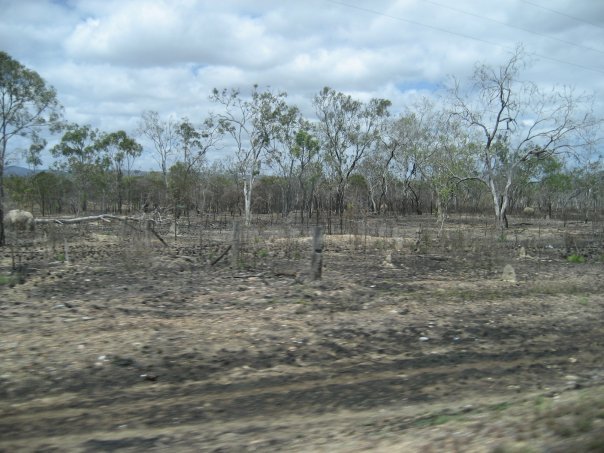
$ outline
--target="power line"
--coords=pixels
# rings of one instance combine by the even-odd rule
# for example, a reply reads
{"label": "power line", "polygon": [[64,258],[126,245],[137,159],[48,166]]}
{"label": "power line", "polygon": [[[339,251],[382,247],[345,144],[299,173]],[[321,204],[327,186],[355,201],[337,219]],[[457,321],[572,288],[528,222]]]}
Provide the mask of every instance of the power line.
{"label": "power line", "polygon": [[563,43],[569,45],[604,54],[604,51],[565,40],[548,35],[525,28],[517,26],[501,21],[460,9],[446,5],[430,0],[421,0],[425,3],[432,4],[436,6],[454,11],[463,14],[492,22],[511,28],[516,29]]}
{"label": "power line", "polygon": [[586,20],[566,13],[549,8],[527,0],[519,0],[532,6],[548,11],[552,13],[560,15],[574,20],[580,22],[599,28],[604,29],[604,26]]}
{"label": "power line", "polygon": [[396,20],[402,22],[404,22],[423,27],[435,30],[449,34],[477,41],[502,48],[502,49],[506,49],[506,47],[496,43],[483,39],[435,26],[416,21],[395,16],[378,11],[358,6],[335,0],[325,0],[328,2],[353,9]]}
{"label": "power line", "polygon": [[[435,30],[452,35],[457,36],[491,45],[509,51],[513,51],[513,49],[497,43],[473,36],[457,32],[451,30],[396,16],[367,8],[354,5],[336,0],[326,0],[327,2],[338,5],[384,17],[418,26]],[[572,66],[602,74],[604,74],[604,70],[583,65],[539,54],[533,52],[532,54],[537,57],[547,60],[566,65]]]}

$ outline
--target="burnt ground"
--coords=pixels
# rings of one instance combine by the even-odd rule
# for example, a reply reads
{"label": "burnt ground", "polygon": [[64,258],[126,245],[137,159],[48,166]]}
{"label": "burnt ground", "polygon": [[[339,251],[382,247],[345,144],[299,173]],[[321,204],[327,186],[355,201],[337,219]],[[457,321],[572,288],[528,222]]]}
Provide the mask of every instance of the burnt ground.
{"label": "burnt ground", "polygon": [[[191,229],[175,238],[164,235],[169,246],[122,228],[80,227],[62,233],[69,244],[67,263],[61,240],[52,245],[38,237],[35,243],[15,249],[21,260],[21,275],[12,275],[9,249],[2,251],[0,298],[0,451],[318,451],[493,451],[604,451],[604,253],[601,231],[577,224],[572,231],[557,224],[516,226],[502,239],[479,224],[451,224],[439,240],[434,230],[402,223],[366,235],[326,236],[323,280],[311,282],[307,275],[310,241],[303,233],[262,228],[248,233],[237,268],[231,269],[228,256],[211,266],[228,244],[229,231]],[[516,281],[501,280],[503,265],[513,265]],[[581,263],[569,262],[568,255],[582,256]]]}

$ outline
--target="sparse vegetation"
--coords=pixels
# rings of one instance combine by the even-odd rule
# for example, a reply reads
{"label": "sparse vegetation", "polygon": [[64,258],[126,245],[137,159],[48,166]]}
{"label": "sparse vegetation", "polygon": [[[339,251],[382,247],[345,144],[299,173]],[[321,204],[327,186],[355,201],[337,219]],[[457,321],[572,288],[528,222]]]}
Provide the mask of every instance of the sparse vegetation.
{"label": "sparse vegetation", "polygon": [[571,263],[580,264],[585,263],[585,257],[581,255],[577,254],[572,254],[567,257],[567,261]]}
{"label": "sparse vegetation", "polygon": [[17,278],[14,277],[16,276],[8,275],[10,276],[4,275],[0,275],[0,286],[4,286],[5,285],[10,286],[14,286],[17,282]]}
{"label": "sparse vegetation", "polygon": [[[84,409],[94,416],[96,432],[111,437],[116,423],[127,424],[160,410],[163,417],[177,417],[185,427],[194,424],[198,438],[218,435],[199,417],[198,406],[213,420],[227,419],[242,431],[251,427],[238,414],[250,407],[267,427],[275,421],[257,414],[278,409],[280,427],[292,423],[291,415],[305,412],[305,429],[349,432],[354,439],[378,438],[395,442],[412,439],[416,445],[447,450],[450,441],[434,433],[462,432],[472,448],[537,451],[573,443],[588,451],[600,445],[601,409],[587,410],[573,385],[594,392],[601,387],[598,380],[603,286],[600,263],[589,259],[580,266],[570,266],[564,257],[566,242],[555,221],[537,231],[519,230],[506,242],[494,242],[497,232],[472,219],[439,227],[423,216],[395,220],[368,219],[346,235],[325,235],[323,280],[309,281],[311,237],[298,234],[305,227],[275,222],[266,214],[241,231],[238,266],[231,267],[232,225],[228,220],[207,225],[203,217],[180,222],[176,237],[170,229],[171,219],[156,224],[156,232],[166,244],[140,227],[128,228],[117,222],[92,223],[84,230],[76,225],[59,225],[47,244],[39,242],[44,232],[13,249],[16,266],[32,270],[22,284],[2,278],[0,300],[15,316],[15,323],[6,323],[0,345],[17,344],[15,353],[3,361],[2,385],[11,390],[5,399],[20,422],[6,432],[22,433],[1,446],[25,443],[23,419],[40,428],[37,437],[48,446],[54,406],[64,393],[80,395],[78,388],[97,388]],[[601,251],[583,239],[592,234],[591,225],[577,224],[573,231],[575,254],[597,256]],[[30,366],[51,341],[53,345],[52,365],[31,372]],[[501,269],[512,262],[520,284],[501,282]],[[53,240],[60,250],[66,239],[72,264],[67,268],[61,264],[62,251],[50,252]],[[237,450],[256,439],[253,430],[228,442]],[[53,415],[73,435],[84,429],[85,417],[66,425],[59,415]],[[347,410],[351,418],[316,421],[332,410]],[[10,273],[11,253],[4,253],[1,263],[3,275]],[[146,400],[144,386],[157,383],[152,400]],[[462,241],[468,246],[461,252],[442,243]],[[119,402],[136,398],[136,414]],[[21,337],[19,319],[27,319],[28,337]],[[295,438],[286,438],[289,451],[301,446]],[[528,258],[518,257],[518,244],[526,244]],[[45,409],[26,412],[32,400]],[[186,403],[178,396],[184,385],[188,391]],[[68,321],[70,340],[61,342]],[[97,395],[103,400],[102,409],[95,406]],[[359,250],[357,236],[366,246]],[[150,435],[154,427],[141,428]]]}
{"label": "sparse vegetation", "polygon": [[[313,432],[319,440],[345,437],[399,441],[404,436],[443,452],[452,445],[437,432],[464,428],[473,447],[488,439],[497,451],[534,451],[568,445],[596,451],[603,446],[604,399],[589,391],[602,388],[603,306],[602,251],[602,165],[593,162],[582,168],[569,167],[556,151],[579,153],[599,120],[577,110],[583,100],[570,95],[532,98],[539,91],[517,81],[522,55],[520,49],[500,68],[477,66],[472,82],[483,97],[468,99],[455,83],[443,112],[430,104],[391,118],[385,98],[360,101],[326,86],[312,99],[317,121],[305,119],[297,107],[286,102],[287,93],[253,87],[249,97],[236,90],[213,90],[211,96],[219,110],[201,121],[163,119],[158,112],[144,112],[139,130],[154,143],[161,171],[135,175],[127,170],[143,148],[122,131],[107,133],[82,124],[63,125],[62,138],[52,150],[64,171],[41,176],[1,178],[11,203],[60,218],[36,217],[47,229],[12,241],[0,256],[1,333],[0,418],[0,450],[90,450],[81,435],[97,436],[113,448],[133,437],[151,449],[216,443],[218,449],[241,451],[267,445],[273,450],[313,449],[296,432]],[[35,79],[49,106],[57,106],[54,91],[0,51],[0,62],[24,80]],[[209,164],[203,158],[228,135],[235,143],[236,159]],[[98,211],[124,213],[73,226],[64,217],[67,211],[78,216]],[[542,129],[524,128],[517,107],[533,105]],[[59,118],[52,108],[47,117],[23,125],[23,133]],[[314,226],[323,228],[325,247],[310,246]],[[309,279],[311,253],[326,271]],[[577,396],[575,387],[585,387],[587,396],[557,402],[552,396]],[[33,158],[45,148],[31,132]],[[501,274],[505,265],[513,267],[514,278],[503,281]],[[446,403],[458,408],[438,410]]]}

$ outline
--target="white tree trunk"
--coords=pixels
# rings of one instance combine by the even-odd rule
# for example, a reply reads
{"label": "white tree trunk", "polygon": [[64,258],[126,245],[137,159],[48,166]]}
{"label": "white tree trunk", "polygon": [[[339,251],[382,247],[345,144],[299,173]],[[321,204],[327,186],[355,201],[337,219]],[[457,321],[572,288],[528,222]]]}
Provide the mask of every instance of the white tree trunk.
{"label": "white tree trunk", "polygon": [[243,190],[244,192],[245,214],[245,225],[250,227],[251,221],[251,200],[253,180],[251,176],[248,181],[248,179],[244,179],[244,186]]}

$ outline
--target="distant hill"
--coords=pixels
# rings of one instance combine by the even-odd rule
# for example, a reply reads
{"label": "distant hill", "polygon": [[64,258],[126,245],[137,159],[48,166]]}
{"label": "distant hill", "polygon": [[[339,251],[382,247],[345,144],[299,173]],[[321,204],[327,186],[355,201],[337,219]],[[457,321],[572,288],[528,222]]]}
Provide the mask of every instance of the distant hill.
{"label": "distant hill", "polygon": [[[30,176],[34,174],[44,172],[49,170],[47,169],[32,170],[24,167],[12,165],[5,167],[4,176],[12,176],[25,177]],[[150,171],[136,170],[132,170],[131,173],[132,176],[143,176],[147,175]],[[55,170],[50,170],[51,172],[58,174],[64,174],[63,172]]]}
{"label": "distant hill", "polygon": [[30,169],[23,167],[17,166],[11,165],[13,166],[9,166],[5,167],[4,172],[4,176],[31,176],[31,175],[45,170],[40,170],[34,171]]}

